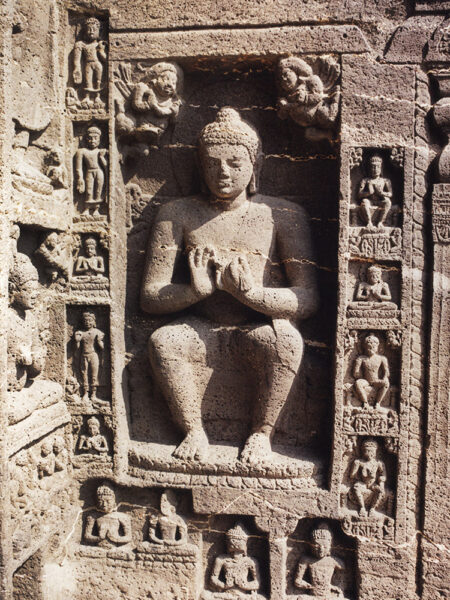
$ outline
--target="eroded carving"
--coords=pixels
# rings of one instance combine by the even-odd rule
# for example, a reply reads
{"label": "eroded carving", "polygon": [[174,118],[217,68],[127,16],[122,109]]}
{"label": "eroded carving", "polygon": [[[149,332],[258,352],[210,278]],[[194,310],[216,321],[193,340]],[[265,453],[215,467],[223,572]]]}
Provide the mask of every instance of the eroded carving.
{"label": "eroded carving", "polygon": [[[72,273],[71,284],[71,288],[77,291],[96,294],[101,294],[101,290],[107,290],[109,283],[106,274],[106,264],[104,256],[104,247],[107,241],[103,238],[100,238],[100,244],[96,236],[92,235],[88,235],[84,237],[76,236],[75,241],[74,259]],[[102,250],[98,249],[101,245]]]}
{"label": "eroded carving", "polygon": [[340,65],[332,56],[325,56],[317,58],[314,64],[314,69],[304,60],[298,57],[289,57],[281,59],[278,65],[278,79],[281,96],[278,101],[278,115],[281,119],[292,118],[296,123],[305,128],[306,137],[313,140],[330,139],[338,117],[340,100],[340,87],[337,83],[340,75]]}
{"label": "eroded carving", "polygon": [[399,326],[399,311],[397,305],[393,302],[389,284],[383,280],[383,270],[377,265],[373,264],[367,268],[366,275],[366,281],[358,281],[355,291],[354,300],[348,304],[347,317],[349,320],[349,327],[354,327],[361,326],[361,328],[370,328],[372,322],[380,326]]}
{"label": "eroded carving", "polygon": [[379,449],[378,441],[373,438],[365,438],[361,443],[360,456],[355,458],[351,461],[348,476],[349,486],[342,485],[342,505],[346,514],[343,524],[344,530],[351,535],[369,537],[368,534],[376,538],[390,535],[392,527],[391,518],[394,497],[392,491],[386,488],[387,472],[384,461],[378,457]]}
{"label": "eroded carving", "polygon": [[149,538],[151,542],[162,545],[175,546],[185,545],[187,541],[187,526],[185,520],[180,516],[176,514],[177,503],[177,499],[174,493],[170,490],[166,490],[161,496],[160,507],[161,515],[156,516],[151,518],[149,530]]}
{"label": "eroded carving", "polygon": [[102,28],[100,20],[94,17],[85,18],[81,28],[81,38],[74,44],[73,57],[72,77],[78,91],[72,88],[68,88],[66,94],[66,106],[71,113],[87,111],[103,112],[105,108],[105,103],[101,96],[105,85],[104,78],[105,66],[107,59],[107,43],[102,37]]}
{"label": "eroded carving", "polygon": [[9,298],[10,306],[8,312],[8,363],[9,423],[14,424],[28,417],[34,410],[46,408],[58,402],[62,396],[62,389],[60,385],[52,381],[38,379],[44,368],[47,350],[44,341],[47,332],[40,329],[39,323],[43,316],[38,307],[39,287],[37,271],[26,254],[18,252],[13,257],[9,278]]}
{"label": "eroded carving", "polygon": [[100,217],[100,207],[105,201],[105,176],[108,164],[107,159],[108,150],[100,147],[102,133],[100,128],[94,125],[89,127],[84,135],[85,147],[79,148],[75,154],[75,184],[77,192],[82,196],[82,216]]}
{"label": "eroded carving", "polygon": [[122,145],[122,158],[141,153],[148,156],[150,145],[159,145],[162,136],[170,124],[174,122],[178,115],[182,101],[180,96],[183,83],[183,72],[177,64],[170,62],[159,62],[147,69],[141,68],[145,73],[145,77],[137,83],[133,82],[131,64],[120,64],[117,69],[115,82],[121,96],[117,98],[116,131]]}
{"label": "eroded carving", "polygon": [[123,552],[131,545],[132,537],[131,519],[129,514],[118,510],[115,491],[112,485],[106,482],[97,488],[97,506],[98,512],[94,515],[90,514],[87,518],[83,537],[85,542],[95,545],[108,551],[114,550]]}
{"label": "eroded carving", "polygon": [[78,443],[78,451],[90,455],[102,456],[102,457],[106,458],[109,451],[109,445],[106,436],[101,433],[101,426],[100,421],[97,417],[93,416],[87,419],[87,433],[80,435]]}
{"label": "eroded carving", "polygon": [[298,564],[295,579],[295,586],[303,592],[297,596],[298,600],[317,598],[324,600],[344,599],[343,590],[332,583],[335,572],[346,568],[342,560],[333,556],[331,552],[333,539],[331,531],[326,523],[321,523],[312,530],[311,535],[311,552],[313,556],[302,557]]}
{"label": "eroded carving", "polygon": [[377,336],[370,334],[364,339],[363,344],[364,354],[357,357],[353,369],[353,375],[355,379],[354,387],[357,397],[361,402],[364,410],[371,407],[376,410],[380,407],[386,396],[389,390],[390,385],[389,378],[389,365],[386,357],[378,353],[379,346],[380,342]]}
{"label": "eroded carving", "polygon": [[[156,330],[150,338],[150,357],[152,368],[172,411],[172,415],[185,437],[174,453],[175,457],[185,460],[204,459],[209,448],[202,421],[202,402],[205,391],[204,374],[209,354],[218,351],[219,329],[222,349],[233,338],[237,361],[248,361],[250,371],[263,381],[258,393],[250,435],[241,454],[241,461],[254,465],[270,458],[272,433],[301,363],[303,341],[293,321],[309,317],[317,309],[317,289],[307,218],[303,210],[294,204],[280,199],[256,194],[256,170],[261,146],[257,133],[231,107],[219,110],[216,121],[207,125],[200,134],[199,149],[201,164],[210,195],[186,198],[166,204],[160,211],[150,237],[146,269],[140,302],[145,311],[156,314],[170,313],[191,307],[191,314]],[[172,283],[175,262],[182,248],[187,248],[191,280],[189,284]],[[285,288],[270,278],[275,260],[273,238],[277,240],[283,277],[288,281]]]}
{"label": "eroded carving", "polygon": [[247,554],[248,533],[240,523],[227,532],[227,547],[228,553],[215,558],[210,578],[210,586],[217,591],[204,590],[201,595],[201,600],[232,600],[250,598],[257,600],[264,600],[265,597],[260,594],[261,580],[258,562]]}
{"label": "eroded carving", "polygon": [[64,164],[64,156],[62,151],[58,149],[53,149],[48,152],[46,158],[46,170],[45,174],[50,180],[52,185],[56,190],[61,188],[66,189],[69,187],[69,183],[67,170]]}
{"label": "eroded carving", "polygon": [[44,264],[48,282],[49,284],[64,288],[67,282],[68,276],[68,271],[69,253],[68,246],[65,234],[59,234],[53,231],[46,234],[43,240],[35,253]]}
{"label": "eroded carving", "polygon": [[104,348],[105,333],[96,327],[96,316],[94,312],[90,311],[85,311],[82,315],[82,329],[75,331],[73,337],[75,343],[76,351],[79,356],[79,369],[82,377],[83,401],[87,401],[91,400],[94,404],[98,402],[97,394],[97,390],[99,383],[99,374],[101,354]]}

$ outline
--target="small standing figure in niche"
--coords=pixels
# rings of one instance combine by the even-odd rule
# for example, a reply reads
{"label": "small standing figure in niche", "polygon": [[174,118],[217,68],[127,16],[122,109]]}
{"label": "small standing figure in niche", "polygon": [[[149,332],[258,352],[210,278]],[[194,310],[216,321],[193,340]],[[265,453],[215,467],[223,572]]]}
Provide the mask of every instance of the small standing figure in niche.
{"label": "small standing figure in niche", "polygon": [[389,305],[393,307],[396,307],[395,303],[391,302],[392,297],[388,283],[383,281],[382,276],[382,269],[376,265],[372,265],[367,270],[367,282],[360,281],[357,288],[355,296],[355,301],[362,303],[366,306],[370,305],[375,306],[379,306],[381,302],[384,306]]}
{"label": "small standing figure in niche", "polygon": [[[345,569],[343,561],[331,555],[332,540],[333,542],[332,534],[327,524],[323,523],[313,529],[311,536],[311,548],[313,557],[305,557],[301,559],[298,565],[295,580],[296,587],[307,592],[297,597],[297,600],[316,598],[322,600],[331,600],[340,599],[344,600],[343,592],[340,588],[332,584],[333,577],[336,570],[341,570]],[[304,580],[307,573],[309,576],[309,581]]]}
{"label": "small standing figure in niche", "polygon": [[86,147],[78,149],[75,155],[75,173],[76,189],[79,194],[84,194],[84,205],[83,215],[100,216],[99,208],[104,200],[103,196],[105,177],[105,171],[107,167],[107,149],[99,147],[101,139],[101,130],[96,126],[92,126],[87,129],[85,137]]}
{"label": "small standing figure in niche", "polygon": [[248,534],[241,524],[238,524],[227,532],[227,544],[228,554],[218,556],[215,560],[210,579],[212,585],[220,591],[215,592],[203,591],[200,600],[234,600],[241,599],[264,600],[264,596],[258,593],[261,586],[259,567],[257,561],[247,555]]}
{"label": "small standing figure in niche", "polygon": [[161,496],[160,507],[161,515],[152,517],[150,521],[149,537],[151,542],[172,546],[178,546],[186,544],[187,540],[187,526],[183,518],[176,513],[177,503],[177,499],[174,493],[170,490],[166,490]]}
{"label": "small standing figure in niche", "polygon": [[81,103],[81,108],[104,108],[104,102],[100,99],[100,95],[102,88],[102,81],[104,68],[103,65],[107,59],[107,55],[106,50],[107,46],[106,42],[100,39],[101,22],[95,17],[90,17],[85,20],[83,30],[84,36],[84,40],[80,40],[75,43],[73,58],[73,80],[76,85],[82,86],[85,96]]}
{"label": "small standing figure in niche", "polygon": [[114,489],[109,483],[105,483],[97,488],[97,509],[105,514],[96,518],[91,514],[87,518],[84,536],[85,541],[89,542],[106,549],[114,548],[131,543],[132,539],[131,519],[130,515],[118,511]]}
{"label": "small standing figure in niche", "polygon": [[74,268],[74,272],[76,276],[87,277],[101,277],[105,272],[104,258],[98,254],[97,247],[97,240],[93,237],[87,237],[84,242],[84,255],[77,257]]}
{"label": "small standing figure in niche", "polygon": [[373,409],[378,409],[388,393],[390,385],[389,378],[390,374],[388,361],[386,357],[378,354],[379,340],[375,335],[368,335],[365,339],[363,343],[365,354],[358,356],[355,361],[353,371],[353,375],[355,379],[355,390],[358,397],[362,403],[365,410],[371,408],[369,401],[369,396],[374,389],[376,392]]}
{"label": "small standing figure in niche", "polygon": [[278,101],[278,115],[282,120],[290,117],[299,125],[306,128],[305,133],[307,138],[313,140],[330,139],[330,131],[335,125],[339,111],[340,89],[336,83],[340,73],[339,65],[333,58],[327,57],[320,60],[320,76],[315,74],[312,68],[304,60],[297,57],[288,57],[280,60],[278,67],[278,74],[279,86],[282,94]]}
{"label": "small standing figure in niche", "polygon": [[[391,181],[388,178],[382,177],[382,168],[383,160],[380,155],[376,154],[369,159],[369,177],[363,178],[360,184],[358,192],[358,197],[361,201],[360,210],[360,214],[363,221],[368,230],[384,229],[387,216],[392,205],[392,198],[393,194]],[[377,222],[374,224],[374,218],[377,212]]]}
{"label": "small standing figure in niche", "polygon": [[86,310],[82,315],[83,330],[77,330],[74,334],[74,339],[77,351],[80,353],[80,369],[82,377],[83,394],[82,401],[88,401],[90,397],[92,402],[98,401],[97,394],[100,359],[100,354],[104,348],[104,341],[105,333],[96,327],[96,318],[94,313]]}
{"label": "small standing figure in niche", "polygon": [[360,517],[371,517],[376,515],[376,510],[387,497],[387,493],[385,489],[386,475],[386,469],[384,463],[377,458],[378,444],[376,440],[370,438],[363,441],[361,446],[362,454],[362,458],[355,459],[352,464],[349,475],[352,484],[348,494],[349,500],[357,505]]}
{"label": "small standing figure in niche", "polygon": [[53,475],[55,471],[55,457],[53,451],[53,445],[52,440],[48,439],[43,442],[41,449],[41,457],[39,461],[37,466],[38,476],[39,479],[43,479],[44,477]]}
{"label": "small standing figure in niche", "polygon": [[41,258],[45,264],[45,271],[48,276],[50,283],[58,283],[62,285],[67,281],[68,275],[68,255],[67,246],[62,238],[57,232],[53,231],[53,232],[48,233],[36,251],[35,254]]}
{"label": "small standing figure in niche", "polygon": [[94,415],[87,420],[88,435],[81,435],[79,441],[78,447],[80,451],[85,451],[90,454],[105,455],[109,450],[107,441],[104,435],[100,434],[100,421]]}
{"label": "small standing figure in niche", "polygon": [[69,462],[69,455],[66,446],[64,438],[62,436],[58,436],[54,439],[53,446],[53,452],[55,459],[55,471],[62,472],[66,470]]}
{"label": "small standing figure in niche", "polygon": [[[124,65],[120,66],[118,72],[119,77],[115,82],[124,99],[117,102],[118,113],[116,117],[116,130],[119,137],[126,136],[132,137],[144,147],[137,146],[136,150],[142,150],[144,154],[148,154],[147,144],[159,144],[161,137],[171,123],[176,120],[182,102],[180,96],[183,80],[183,74],[179,66],[173,63],[165,62],[159,62],[152,66],[147,73],[147,82],[143,81],[133,84],[129,67]],[[132,114],[125,114],[125,100],[129,100],[130,109]]]}
{"label": "small standing figure in niche", "polygon": [[50,180],[53,187],[56,189],[62,188],[67,189],[69,185],[68,182],[68,177],[67,170],[64,164],[64,160],[63,153],[59,150],[52,150],[48,152],[46,159],[47,166],[45,174]]}

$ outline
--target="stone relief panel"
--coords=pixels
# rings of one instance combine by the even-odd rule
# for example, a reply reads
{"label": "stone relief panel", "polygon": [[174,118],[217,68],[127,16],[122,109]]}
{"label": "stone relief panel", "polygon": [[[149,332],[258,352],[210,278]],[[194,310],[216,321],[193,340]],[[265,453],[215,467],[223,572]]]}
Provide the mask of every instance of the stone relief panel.
{"label": "stone relief panel", "polygon": [[398,346],[396,337],[391,330],[386,333],[361,331],[356,333],[354,346],[347,355],[347,371],[344,382],[344,428],[347,433],[355,433],[361,435],[398,435],[398,419],[400,404],[400,376]]}
{"label": "stone relief panel", "polygon": [[106,21],[95,16],[85,16],[70,14],[69,19],[73,40],[73,45],[69,54],[68,85],[66,92],[66,108],[72,118],[86,120],[104,116],[107,100],[107,68],[108,46]]}
{"label": "stone relief panel", "polygon": [[401,148],[385,149],[366,149],[355,149],[351,171],[352,191],[352,200],[350,206],[350,232],[349,241],[350,251],[353,255],[371,259],[400,259],[402,250],[402,236],[401,232],[403,197],[401,171],[403,164],[403,153]]}
{"label": "stone relief panel", "polygon": [[101,123],[87,126],[77,123],[74,127],[74,137],[78,142],[73,161],[74,165],[74,195],[77,212],[74,218],[75,221],[89,222],[94,221],[103,221],[107,220],[108,204],[108,150],[105,146],[106,133],[103,131]]}
{"label": "stone relief panel", "polygon": [[183,84],[183,72],[177,64],[172,62],[159,62],[152,65],[146,65],[141,62],[134,66],[129,63],[120,63],[114,75],[117,92],[115,100],[116,113],[115,120],[116,134],[118,138],[121,161],[125,160],[129,157],[140,155],[148,156],[151,146],[158,146],[164,133],[175,121],[178,117],[182,101],[181,96]]}
{"label": "stone relief panel", "polygon": [[355,545],[353,540],[342,533],[338,526],[324,521],[308,519],[301,519],[293,533],[288,540],[287,569],[287,598],[295,598],[299,599],[316,598],[329,600],[341,598],[355,598],[357,585],[354,579]]}
{"label": "stone relief panel", "polygon": [[[275,473],[282,477],[320,476],[322,468],[308,447],[308,437],[313,448],[319,439],[318,429],[328,426],[319,415],[330,399],[327,379],[313,376],[314,368],[326,368],[327,358],[326,346],[311,341],[326,333],[315,308],[321,292],[332,297],[332,272],[319,268],[330,260],[325,247],[334,241],[319,234],[319,249],[308,245],[307,239],[317,222],[310,219],[310,209],[332,228],[327,216],[336,209],[315,204],[312,182],[332,186],[331,180],[305,177],[308,169],[318,167],[312,158],[302,176],[302,161],[283,161],[281,148],[275,148],[276,130],[284,125],[273,114],[261,109],[275,100],[264,96],[260,84],[274,72],[261,69],[250,85],[248,73],[236,82],[230,78],[221,85],[190,66],[182,65],[185,73],[185,92],[191,99],[183,107],[172,134],[171,163],[162,165],[170,151],[163,143],[159,151],[121,168],[127,182],[130,224],[127,313],[130,325],[128,340],[128,382],[133,426],[130,459],[134,474],[141,468],[165,470],[172,464],[189,472],[214,472],[219,462],[221,473],[244,475]],[[226,172],[246,168],[248,181],[236,182],[247,199],[237,211],[221,211],[223,201],[211,202],[209,197],[230,197],[217,166],[227,160]],[[268,359],[273,365],[272,399],[263,410],[254,404],[258,396],[258,373]],[[279,164],[305,183],[303,201],[293,196],[294,189],[284,189],[275,166]],[[162,242],[170,223],[181,223],[192,214],[202,215],[182,237]],[[271,328],[280,344],[293,349],[291,358],[263,353]],[[155,174],[148,171],[149,164],[173,173],[165,182],[166,192],[151,193]],[[182,344],[175,352],[179,364],[173,363],[173,372],[186,374],[169,382],[166,362],[173,353],[172,342]],[[296,326],[293,330],[287,320],[299,321],[306,340],[303,359],[297,351],[302,344]],[[137,249],[148,246],[147,273],[142,281],[137,275],[145,265]],[[157,291],[173,282],[173,302]],[[286,454],[290,446],[299,458],[287,468]],[[209,108],[222,93],[225,107],[219,111]],[[144,423],[140,406],[149,408],[154,418]],[[174,314],[174,323],[156,320],[160,313]],[[239,107],[256,106],[251,112],[225,108],[227,103]],[[165,251],[158,257],[158,244],[173,248],[173,257]],[[311,153],[327,141],[308,142]],[[193,85],[203,79],[207,85],[200,94]],[[231,153],[227,159],[209,153],[223,150]],[[301,148],[291,137],[289,153]],[[177,320],[177,312],[183,308],[188,318]],[[226,449],[217,454],[221,440],[228,442]],[[238,151],[239,166],[230,164]],[[145,314],[137,307],[140,294]],[[304,407],[297,411],[292,408],[297,401]],[[258,266],[254,252],[264,258]],[[181,194],[186,200],[169,202]],[[198,135],[198,168],[195,156]],[[265,242],[260,236],[267,226]],[[250,329],[259,322],[263,329]],[[150,359],[146,352],[150,337]],[[244,406],[256,415],[241,411]],[[229,184],[236,175],[228,173]],[[258,287],[265,297],[258,299]],[[235,218],[240,224],[230,225]],[[193,125],[187,129],[186,119]]]}
{"label": "stone relief panel", "polygon": [[381,438],[365,437],[359,440],[354,439],[350,441],[351,450],[348,454],[348,463],[341,489],[341,508],[343,516],[342,527],[347,534],[370,539],[392,539],[394,532],[394,523],[393,518],[395,503],[395,498],[393,485],[396,469],[394,456],[389,453],[398,451],[396,444],[392,445],[391,438]]}
{"label": "stone relief panel", "polygon": [[74,459],[73,463],[75,468],[105,466],[109,466],[112,461],[112,453],[113,445],[112,441],[111,418],[104,415],[76,415],[73,419],[74,445]]}
{"label": "stone relief panel", "polygon": [[90,296],[103,296],[107,297],[107,292],[109,288],[109,263],[108,259],[109,239],[105,234],[75,234],[73,237],[72,258],[70,288],[73,292]]}
{"label": "stone relief panel", "polygon": [[110,352],[108,332],[109,326],[108,307],[96,306],[69,306],[67,310],[67,358],[68,362],[67,375],[67,383],[69,387],[68,401],[79,410],[109,409],[111,400],[110,375]]}
{"label": "stone relief panel", "polygon": [[377,262],[369,263],[360,260],[349,262],[349,275],[347,281],[348,286],[347,325],[348,329],[391,329],[400,327],[400,305],[401,285],[400,276],[401,270],[399,264]]}

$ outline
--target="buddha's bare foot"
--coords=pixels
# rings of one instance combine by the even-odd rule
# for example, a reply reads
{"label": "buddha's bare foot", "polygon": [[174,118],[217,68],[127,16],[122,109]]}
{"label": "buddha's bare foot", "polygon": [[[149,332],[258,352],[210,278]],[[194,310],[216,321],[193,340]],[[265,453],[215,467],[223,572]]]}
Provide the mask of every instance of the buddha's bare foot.
{"label": "buddha's bare foot", "polygon": [[179,446],[174,451],[172,455],[176,458],[189,461],[194,460],[203,461],[206,457],[209,444],[208,439],[203,429],[198,429],[189,432]]}
{"label": "buddha's bare foot", "polygon": [[270,440],[268,436],[259,432],[257,432],[250,435],[241,453],[240,460],[251,465],[256,465],[270,458],[272,450]]}

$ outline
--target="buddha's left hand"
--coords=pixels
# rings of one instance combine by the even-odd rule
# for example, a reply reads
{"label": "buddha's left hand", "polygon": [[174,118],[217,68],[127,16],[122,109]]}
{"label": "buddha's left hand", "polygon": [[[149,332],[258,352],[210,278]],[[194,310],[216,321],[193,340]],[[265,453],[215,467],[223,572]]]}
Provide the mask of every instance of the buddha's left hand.
{"label": "buddha's left hand", "polygon": [[246,256],[240,255],[234,257],[226,267],[222,270],[220,281],[221,289],[228,292],[238,298],[246,295],[254,286],[253,278]]}

